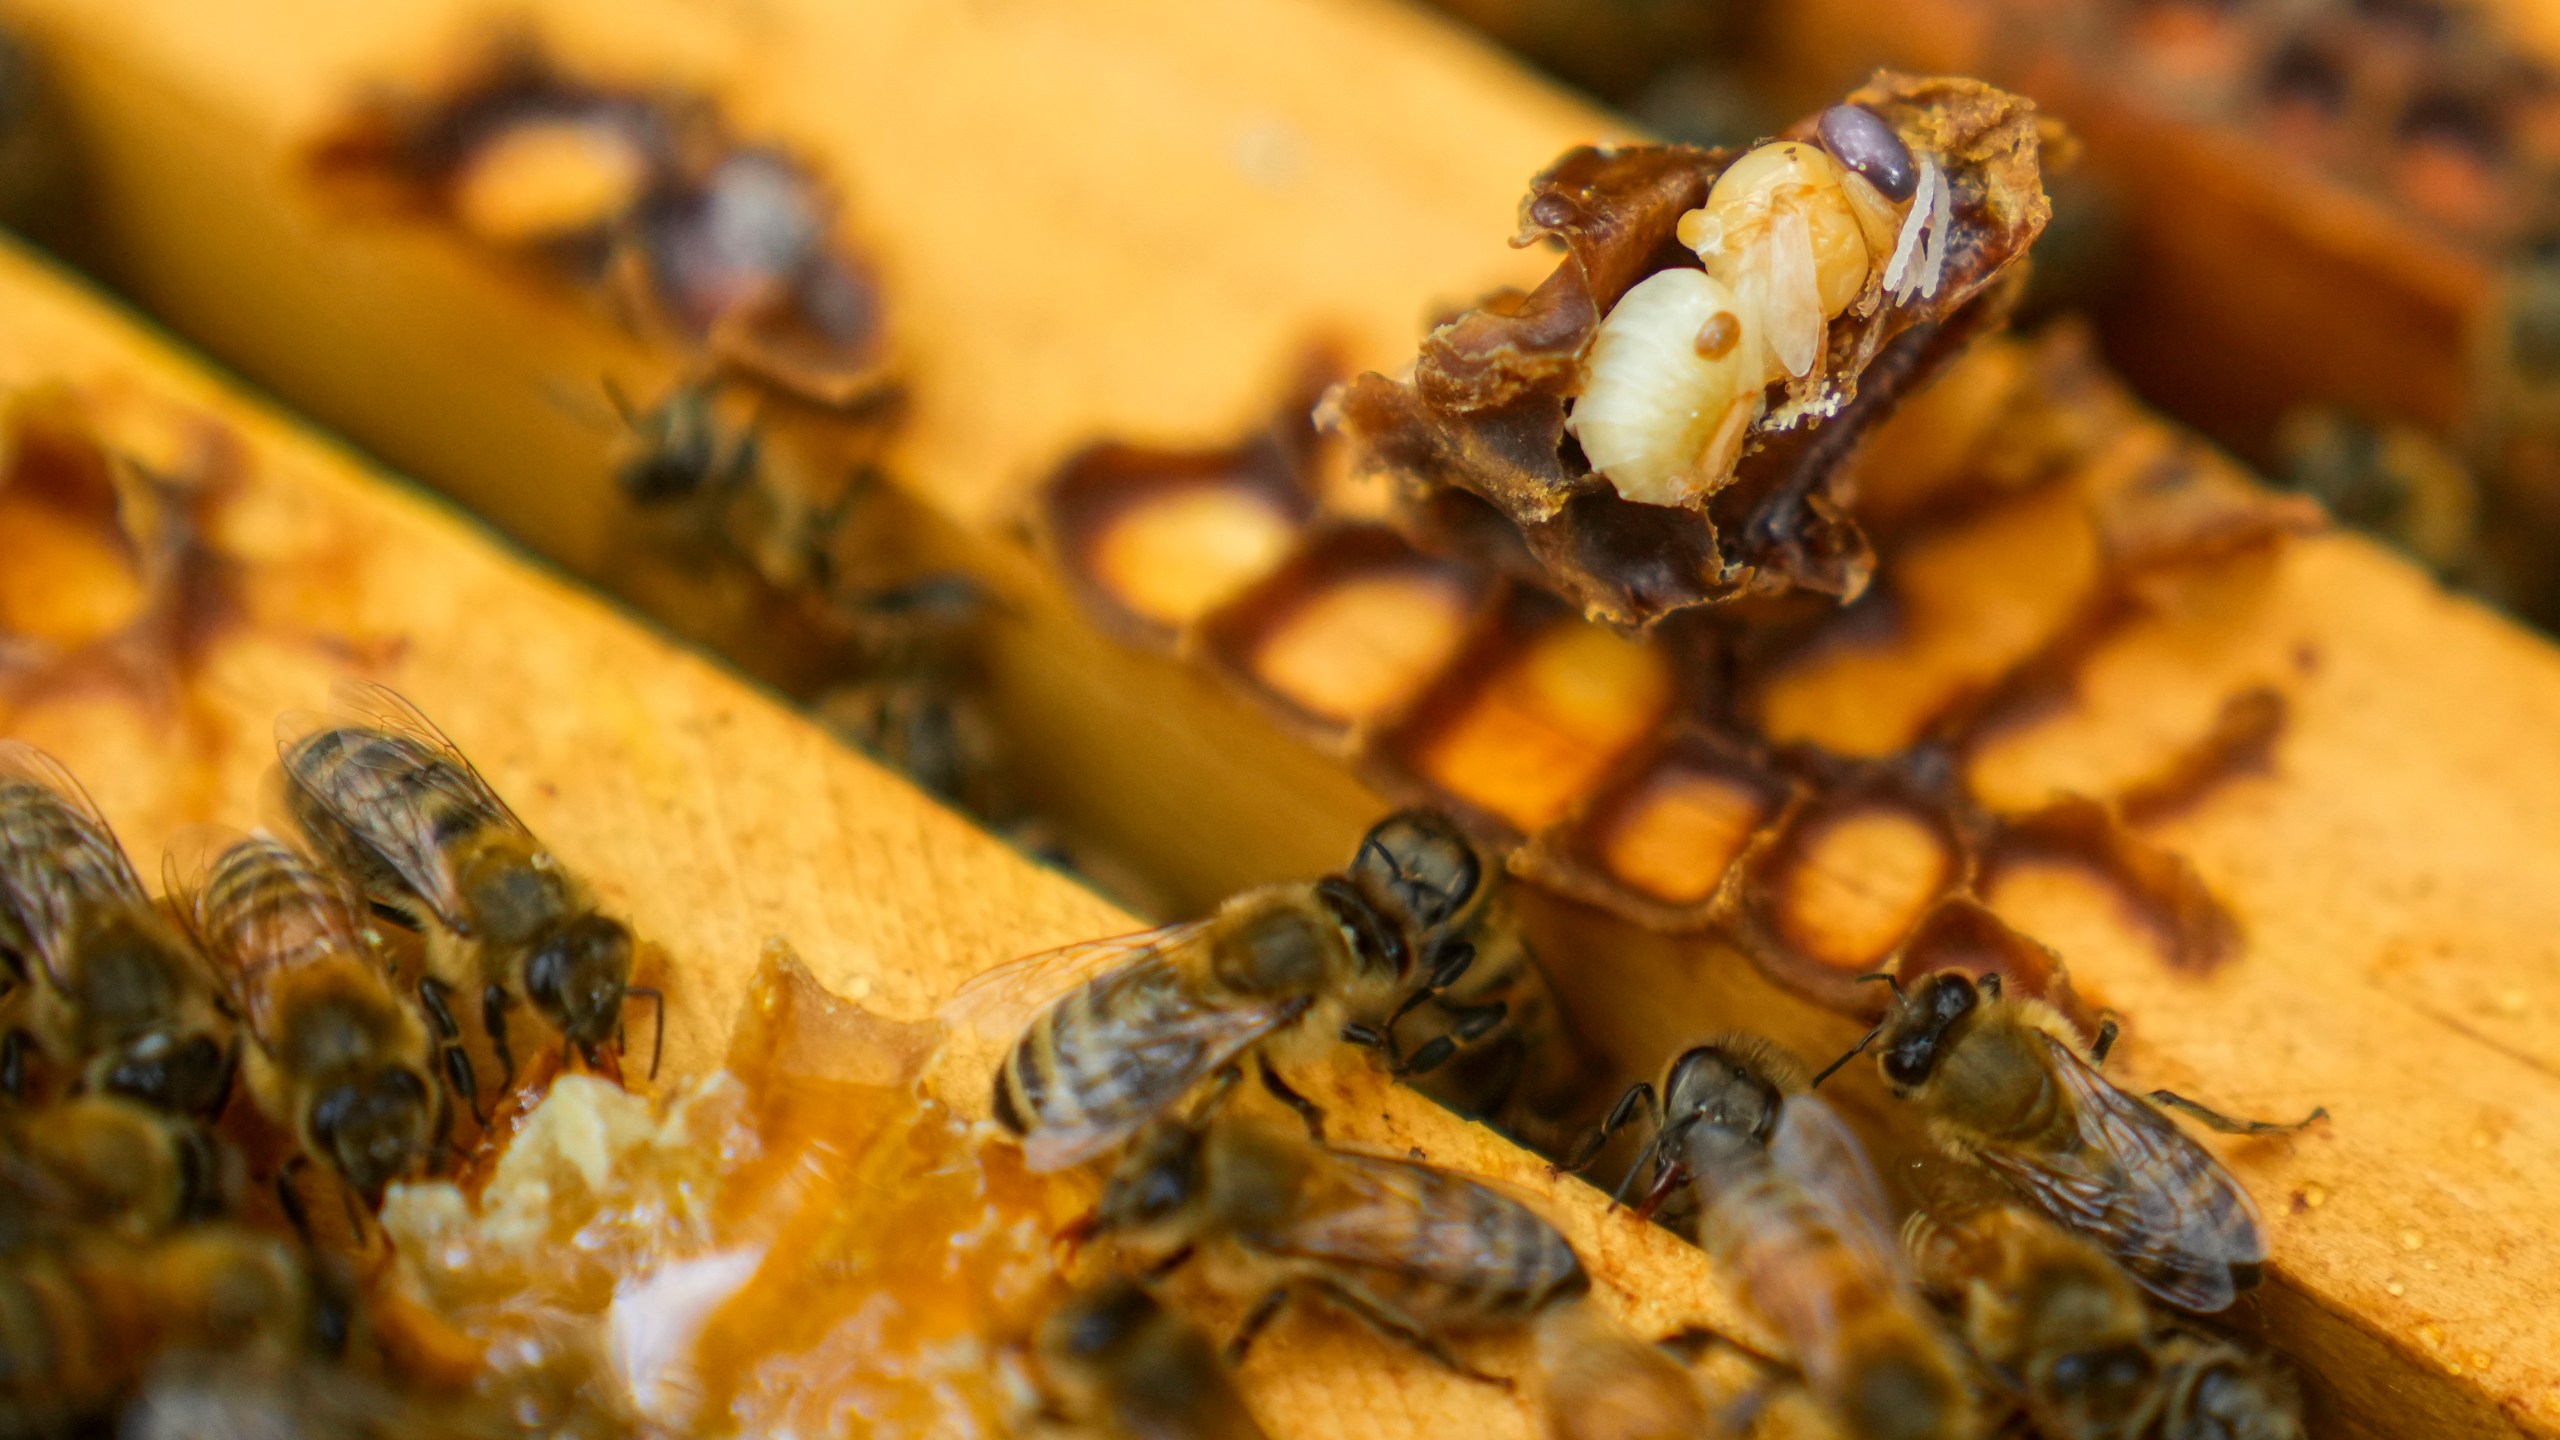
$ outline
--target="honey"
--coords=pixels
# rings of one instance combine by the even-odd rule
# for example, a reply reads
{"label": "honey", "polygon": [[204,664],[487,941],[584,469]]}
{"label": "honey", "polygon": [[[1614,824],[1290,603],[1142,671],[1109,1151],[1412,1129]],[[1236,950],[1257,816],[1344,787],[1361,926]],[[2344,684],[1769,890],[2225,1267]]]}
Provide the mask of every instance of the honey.
{"label": "honey", "polygon": [[475,1200],[444,1181],[395,1188],[382,1217],[399,1255],[391,1287],[480,1348],[486,1366],[476,1385],[526,1423],[577,1435],[614,1433],[636,1422],[688,1434],[990,1435],[1004,1433],[1012,1401],[997,1381],[1002,1350],[1026,1337],[1056,1293],[1051,1239],[1091,1198],[1073,1181],[1028,1176],[1012,1148],[918,1089],[940,1027],[891,1023],[826,994],[787,953],[773,954],[757,977],[725,1071],[673,1087],[655,1103],[585,1074],[563,1074],[532,1109]]}

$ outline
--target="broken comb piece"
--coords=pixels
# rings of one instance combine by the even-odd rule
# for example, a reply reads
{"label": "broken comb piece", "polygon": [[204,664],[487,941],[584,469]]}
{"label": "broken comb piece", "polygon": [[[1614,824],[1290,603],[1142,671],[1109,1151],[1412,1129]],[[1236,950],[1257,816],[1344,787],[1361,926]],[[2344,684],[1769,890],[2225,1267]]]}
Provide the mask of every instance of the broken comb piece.
{"label": "broken comb piece", "polygon": [[2046,130],[2031,102],[1975,81],[1881,74],[1868,86],[1778,138],[1741,153],[1670,145],[1575,149],[1531,182],[1518,244],[1552,236],[1568,256],[1534,293],[1502,292],[1432,332],[1409,382],[1370,373],[1334,390],[1321,415],[1351,441],[1356,466],[1392,482],[1400,526],[1429,549],[1470,553],[1535,576],[1599,620],[1640,627],[1676,610],[1745,596],[1802,590],[1848,598],[1864,589],[1874,554],[1850,512],[1844,464],[1864,432],[1973,339],[2003,323],[2024,275],[2018,263],[2050,214],[2039,163]]}

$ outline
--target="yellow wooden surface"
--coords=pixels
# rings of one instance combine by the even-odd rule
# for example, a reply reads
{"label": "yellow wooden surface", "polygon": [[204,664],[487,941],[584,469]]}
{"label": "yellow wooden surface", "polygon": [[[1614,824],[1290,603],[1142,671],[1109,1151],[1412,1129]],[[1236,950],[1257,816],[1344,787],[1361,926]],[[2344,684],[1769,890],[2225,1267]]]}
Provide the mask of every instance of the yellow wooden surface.
{"label": "yellow wooden surface", "polygon": [[[889,278],[918,408],[893,460],[924,518],[917,531],[1022,597],[999,642],[1004,705],[1041,757],[1038,796],[1158,865],[1177,904],[1335,862],[1376,803],[1359,783],[1175,661],[1132,654],[1077,623],[1002,524],[1069,442],[1095,435],[1219,442],[1265,403],[1308,335],[1333,331],[1357,364],[1399,365],[1427,308],[1546,263],[1502,248],[1522,180],[1561,146],[1611,131],[1426,21],[1350,0],[1247,0],[1212,10],[1146,0],[698,4],[544,0],[526,7],[582,66],[688,80],[727,99],[739,130],[800,141],[842,182]],[[2560,933],[2560,773],[2547,739],[2560,705],[2560,662],[2545,645],[2433,589],[2370,546],[2332,537],[2299,545],[2259,586],[2236,586],[2193,622],[2152,627],[2109,649],[2071,710],[1995,752],[1984,777],[2012,799],[2096,774],[2120,776],[2193,734],[2238,685],[2275,682],[2294,705],[2271,775],[2239,778],[2161,828],[2240,912],[2248,950],[2215,976],[2172,975],[2102,902],[2066,881],[2016,887],[2003,904],[2131,1019],[2126,1070],[2242,1110],[2332,1109],[2335,1124],[2289,1145],[2225,1147],[2270,1213],[2277,1253],[2263,1311],[2274,1339],[2321,1371],[2328,1432],[2434,1436],[2560,1433],[2560,1326],[2539,1301],[2560,1279],[2546,1228],[2560,1196],[2560,1101],[2550,937]],[[61,71],[95,172],[110,269],[175,324],[578,568],[600,564],[603,444],[541,393],[633,353],[577,305],[431,231],[334,222],[296,180],[292,155],[363,80],[417,76],[483,12],[438,0],[334,11],[242,0],[216,14],[170,0],[5,0]],[[1583,1026],[1634,1071],[1722,1024],[1750,1024],[1812,1047],[1847,1035],[1698,945],[1647,938],[1563,904],[1537,914]],[[1869,695],[1932,684],[1907,661],[1795,711],[1810,735],[1872,730]]]}
{"label": "yellow wooden surface", "polygon": [[[765,939],[786,936],[825,984],[891,1016],[920,1018],[967,975],[1020,953],[1132,928],[1134,922],[1062,877],[1036,868],[770,701],[512,556],[474,528],[238,395],[15,250],[0,247],[0,396],[77,395],[96,407],[115,443],[153,454],[155,437],[210,417],[242,441],[245,485],[216,511],[215,552],[239,565],[239,612],[165,694],[122,683],[24,691],[0,730],[47,747],[80,775],[148,872],[167,837],[196,822],[256,823],[279,710],[319,707],[351,654],[434,716],[526,820],[666,954],[669,1078],[714,1064]],[[1594,1272],[1604,1305],[1647,1331],[1737,1324],[1734,1306],[1697,1252],[1574,1186],[1552,1187],[1542,1164],[1351,1064],[1307,1077],[1342,1139],[1428,1155],[1542,1193]],[[1251,1397],[1276,1436],[1438,1435],[1459,1424],[1488,1437],[1528,1434],[1528,1399],[1456,1379],[1358,1332],[1284,1325],[1248,1371]],[[77,539],[0,522],[0,565],[15,566]]]}

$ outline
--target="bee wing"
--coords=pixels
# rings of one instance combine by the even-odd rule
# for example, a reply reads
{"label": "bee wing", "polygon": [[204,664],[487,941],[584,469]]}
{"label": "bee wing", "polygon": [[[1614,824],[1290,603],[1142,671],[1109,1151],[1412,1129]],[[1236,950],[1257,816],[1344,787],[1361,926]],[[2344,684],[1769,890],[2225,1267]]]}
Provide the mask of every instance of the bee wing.
{"label": "bee wing", "polygon": [[342,678],[332,687],[332,708],[340,715],[420,743],[451,763],[451,777],[443,777],[447,791],[517,830],[530,833],[529,828],[495,792],[459,748],[412,703],[389,687],[370,681]]}
{"label": "bee wing", "polygon": [[2066,1156],[1985,1149],[1980,1157],[2035,1200],[2053,1218],[2101,1244],[2155,1297],[2189,1311],[2211,1314],[2227,1308],[2238,1295],[2232,1266],[2264,1260],[2263,1237],[2256,1205],[2222,1164],[2158,1110],[2118,1089],[2052,1036],[2039,1036],[2050,1049],[2053,1073],[2074,1106],[2081,1146]]}
{"label": "bee wing", "polygon": [[130,905],[148,906],[142,882],[111,828],[81,783],[58,760],[28,743],[0,739],[0,781],[21,781],[48,791],[73,819],[78,833],[68,835],[30,810],[0,807],[0,850],[43,858],[46,863],[27,866],[0,866],[0,900],[23,922],[34,957],[58,984],[66,977],[68,956],[62,952],[78,925],[82,885],[105,886]]}
{"label": "bee wing", "polygon": [[[1454,1177],[1408,1161],[1349,1152],[1332,1152],[1324,1166],[1321,1181],[1285,1228],[1256,1234],[1255,1247],[1275,1254],[1419,1274],[1470,1274],[1482,1272],[1489,1260],[1484,1227],[1473,1222],[1475,1206],[1444,1215],[1432,1202],[1431,1190]],[[1491,1195],[1496,1205],[1513,1204],[1507,1197]]]}
{"label": "bee wing", "polygon": [[[527,829],[446,737],[404,700],[386,688],[367,682],[343,681],[333,693],[336,706],[330,715],[294,712],[281,716],[277,725],[278,752],[289,783],[314,800],[373,850],[450,928],[467,929],[462,902],[435,832],[431,807],[416,803],[424,792],[522,833]],[[397,783],[367,794],[351,794],[343,780],[332,785],[300,745],[310,734],[351,724],[406,738],[444,764],[379,772]],[[352,767],[368,763],[351,753],[337,757]],[[397,804],[383,797],[408,791]]]}
{"label": "bee wing", "polygon": [[1860,1141],[1831,1108],[1812,1094],[1787,1096],[1769,1144],[1771,1162],[1822,1207],[1833,1228],[1878,1274],[1899,1276],[1903,1270],[1900,1249],[1883,1187]]}
{"label": "bee wing", "polygon": [[1167,925],[1148,930],[1072,944],[1000,964],[963,983],[936,1013],[954,1031],[974,1031],[988,1039],[1011,1043],[1037,1015],[1064,994],[1105,971],[1135,964],[1186,944],[1207,926],[1205,919]]}
{"label": "bee wing", "polygon": [[[1023,1141],[1027,1168],[1040,1174],[1059,1170],[1091,1160],[1127,1142],[1151,1120],[1193,1092],[1273,1030],[1304,1012],[1304,998],[1254,1005],[1206,1005],[1186,1001],[1167,1007],[1160,999],[1173,990],[1164,983],[1173,962],[1160,949],[1092,981],[1088,1014],[1126,1016],[1112,1034],[1122,1056],[1139,1057],[1147,1073],[1143,1091],[1162,1100],[1159,1105],[1114,1107],[1115,1113],[1072,1122],[1038,1124]],[[1118,995],[1145,991],[1126,1003]]]}

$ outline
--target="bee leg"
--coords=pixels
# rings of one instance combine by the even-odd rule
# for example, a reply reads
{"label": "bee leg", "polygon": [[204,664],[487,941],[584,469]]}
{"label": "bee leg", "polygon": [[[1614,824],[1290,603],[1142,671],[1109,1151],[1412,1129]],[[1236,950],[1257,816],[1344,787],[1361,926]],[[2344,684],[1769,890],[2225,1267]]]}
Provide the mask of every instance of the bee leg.
{"label": "bee leg", "polygon": [[1623,1094],[1597,1127],[1587,1137],[1569,1162],[1551,1167],[1551,1175],[1579,1174],[1593,1164],[1614,1134],[1633,1121],[1639,1111],[1654,1119],[1655,1093],[1649,1081],[1638,1081]]}
{"label": "bee leg", "polygon": [[344,1213],[357,1244],[360,1249],[368,1232],[363,1210],[359,1205],[353,1187],[342,1182],[339,1186]]}
{"label": "bee leg", "polygon": [[1514,1389],[1514,1382],[1507,1377],[1488,1373],[1469,1366],[1437,1338],[1406,1317],[1396,1314],[1344,1285],[1325,1284],[1326,1295],[1386,1337],[1404,1343],[1438,1365],[1462,1377],[1508,1391]]}
{"label": "bee leg", "polygon": [[2118,1020],[2112,1015],[2106,1015],[2101,1019],[2098,1030],[2090,1046],[2091,1063],[2095,1066],[2102,1066],[2119,1037],[2120,1027]]}
{"label": "bee leg", "polygon": [[448,1003],[449,987],[432,977],[422,977],[417,988],[421,1003],[438,1035],[438,1048],[449,1085],[462,1097],[479,1125],[485,1130],[490,1119],[481,1107],[475,1072]]}
{"label": "bee leg", "polygon": [[1487,1035],[1509,1015],[1507,1002],[1493,1001],[1478,1005],[1460,1005],[1442,999],[1437,1001],[1437,1007],[1454,1019],[1452,1033],[1461,1044],[1471,1044]]}
{"label": "bee leg", "polygon": [[1393,1067],[1393,1073],[1399,1076],[1425,1075],[1436,1069],[1454,1055],[1458,1047],[1457,1041],[1449,1033],[1435,1037]]}
{"label": "bee leg", "polygon": [[273,1182],[279,1205],[289,1223],[307,1249],[315,1243],[307,1209],[294,1183],[295,1173],[307,1163],[307,1156],[297,1155],[278,1170]]}
{"label": "bee leg", "polygon": [[1196,1248],[1191,1245],[1184,1245],[1161,1259],[1146,1267],[1142,1273],[1145,1279],[1151,1282],[1163,1279],[1181,1268],[1196,1256]]}
{"label": "bee leg", "polygon": [[1223,1357],[1228,1369],[1234,1369],[1241,1366],[1251,1345],[1279,1314],[1292,1296],[1290,1285],[1283,1284],[1266,1293],[1247,1314],[1223,1351]]}
{"label": "bee leg", "polygon": [[1256,1065],[1261,1083],[1267,1092],[1298,1115],[1304,1124],[1312,1141],[1319,1145],[1325,1144],[1323,1111],[1304,1095],[1286,1082],[1263,1056],[1256,1054]]}
{"label": "bee leg", "polygon": [[2318,1107],[2301,1120],[2292,1122],[2271,1122],[2233,1117],[2164,1089],[2150,1092],[2149,1097],[2155,1104],[2189,1115],[2215,1131],[2226,1134],[2272,1135],[2296,1132],[2328,1116],[2325,1107]]}
{"label": "bee leg", "polygon": [[501,986],[493,984],[484,988],[482,998],[483,1020],[502,1071],[499,1089],[503,1092],[512,1088],[514,1065],[506,1033],[506,1013],[510,1003],[506,990]]}
{"label": "bee leg", "polygon": [[421,931],[422,927],[414,916],[400,907],[378,900],[368,901],[368,908],[375,917],[400,929],[414,933]]}
{"label": "bee leg", "polygon": [[1434,967],[1423,984],[1408,994],[1388,1017],[1385,1027],[1390,1031],[1406,1015],[1435,998],[1462,979],[1472,965],[1477,951],[1471,942],[1461,940],[1444,943],[1435,956]]}
{"label": "bee leg", "polygon": [[1365,1048],[1383,1051],[1392,1064],[1401,1065],[1402,1059],[1399,1049],[1394,1043],[1391,1031],[1359,1022],[1345,1022],[1340,1031],[1340,1037],[1344,1042]]}

